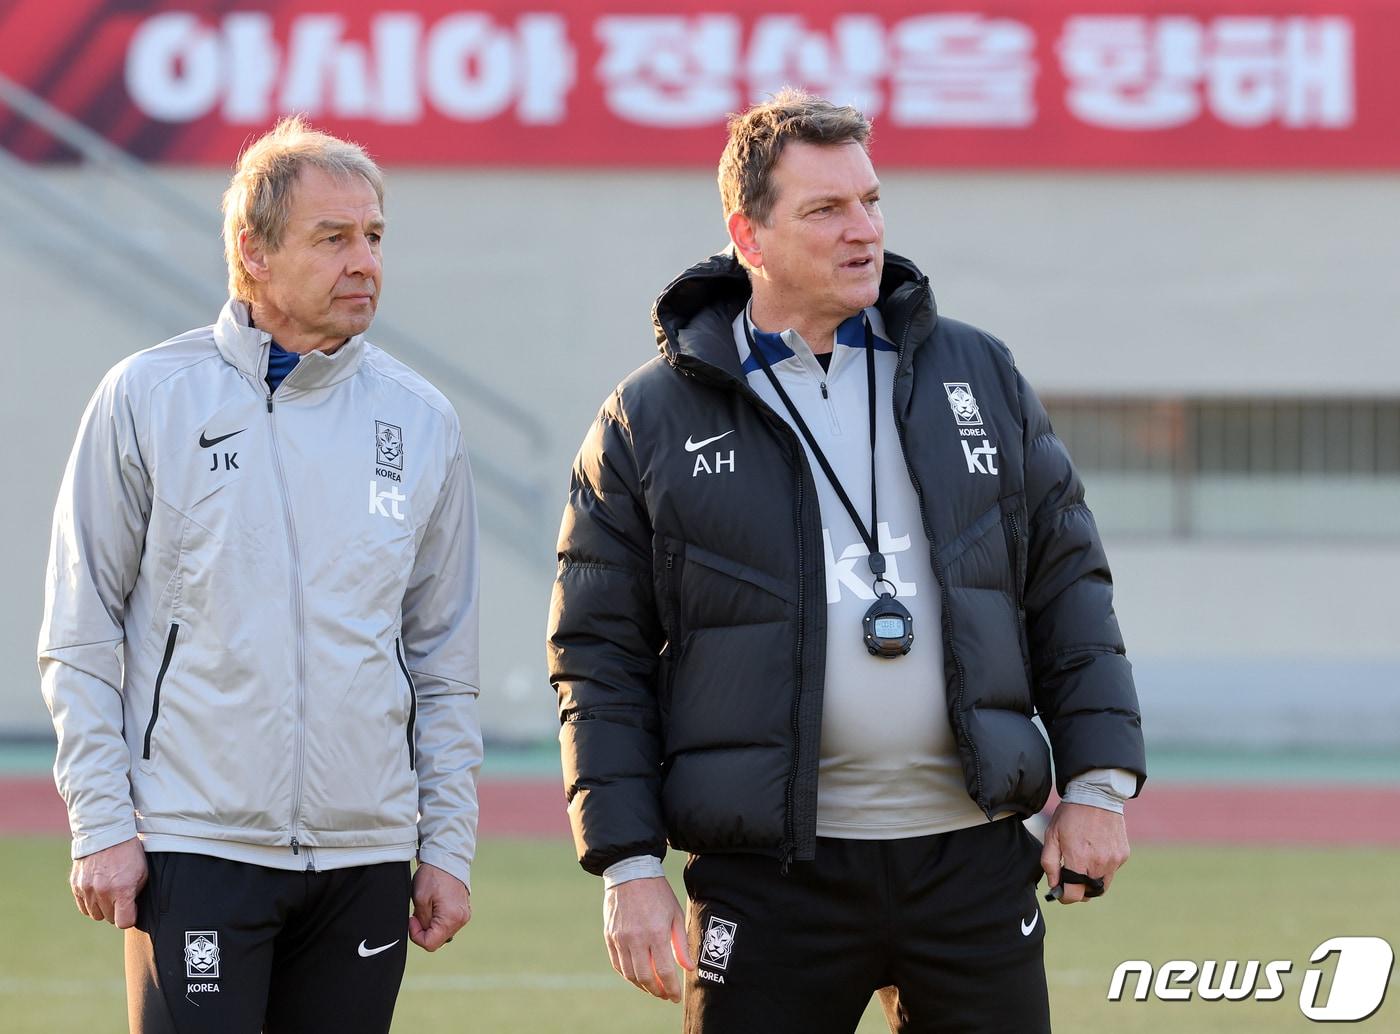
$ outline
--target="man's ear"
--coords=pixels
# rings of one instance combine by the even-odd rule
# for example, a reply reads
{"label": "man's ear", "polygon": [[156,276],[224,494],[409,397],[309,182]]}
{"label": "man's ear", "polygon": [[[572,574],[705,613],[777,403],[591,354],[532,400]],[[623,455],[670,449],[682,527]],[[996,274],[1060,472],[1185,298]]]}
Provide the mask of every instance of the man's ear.
{"label": "man's ear", "polygon": [[763,252],[757,240],[755,223],[743,212],[734,212],[728,218],[727,225],[730,237],[739,253],[750,267],[757,269],[763,267]]}
{"label": "man's ear", "polygon": [[238,252],[244,267],[250,278],[259,283],[267,282],[269,275],[266,257],[266,249],[261,239],[252,234],[245,228],[239,231],[238,242]]}

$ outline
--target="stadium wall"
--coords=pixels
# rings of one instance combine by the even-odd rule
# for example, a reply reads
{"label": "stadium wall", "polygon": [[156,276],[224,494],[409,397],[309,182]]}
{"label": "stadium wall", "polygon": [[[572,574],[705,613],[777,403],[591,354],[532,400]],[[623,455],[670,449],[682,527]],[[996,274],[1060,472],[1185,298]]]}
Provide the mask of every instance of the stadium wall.
{"label": "stadium wall", "polygon": [[[1041,393],[1094,397],[1287,395],[1305,398],[1400,396],[1400,293],[1393,291],[1400,237],[1380,230],[1400,217],[1400,181],[1381,175],[910,174],[884,176],[888,247],[915,258],[931,276],[941,310],[1004,336]],[[556,728],[541,646],[553,559],[553,537],[572,455],[597,407],[618,379],[655,354],[649,319],[650,300],[671,276],[725,242],[713,180],[700,173],[390,170],[385,294],[381,313],[548,421],[550,440],[536,455],[504,457],[541,477],[548,499],[538,548],[523,553],[486,538],[483,707],[489,735],[501,738],[549,737]],[[1394,633],[1393,587],[1400,583],[1400,541],[1323,537],[1301,539],[1111,538],[1124,631],[1138,671],[1150,735],[1159,741],[1400,745],[1400,643]],[[143,301],[152,286],[138,268],[103,277],[84,274],[61,252],[11,234],[0,234],[12,374],[0,382],[11,485],[0,523],[10,553],[8,589],[0,601],[0,733],[42,733],[47,727],[33,659],[52,500],[81,410],[102,372],[120,357],[181,330]],[[209,209],[208,234],[182,235],[134,209],[126,218],[129,231],[187,269],[222,285],[216,205],[224,177],[212,171],[161,171],[157,179]],[[40,171],[44,183],[74,196],[103,199],[110,187],[92,172]],[[489,419],[464,411],[472,454],[496,452]]]}

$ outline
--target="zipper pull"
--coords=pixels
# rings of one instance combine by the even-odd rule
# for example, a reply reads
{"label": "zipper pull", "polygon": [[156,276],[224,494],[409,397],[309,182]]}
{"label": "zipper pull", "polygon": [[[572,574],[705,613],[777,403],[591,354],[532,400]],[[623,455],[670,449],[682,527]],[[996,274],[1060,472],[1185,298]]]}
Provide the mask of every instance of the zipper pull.
{"label": "zipper pull", "polygon": [[299,855],[299,842],[297,837],[292,836],[290,844],[293,855]]}
{"label": "zipper pull", "polygon": [[826,382],[820,382],[820,388],[823,399],[829,399],[829,396]]}
{"label": "zipper pull", "polygon": [[270,390],[267,394],[266,399],[267,411],[272,414],[273,411],[273,395]]}
{"label": "zipper pull", "polygon": [[674,554],[668,552],[666,556],[666,568],[668,571],[673,569],[674,563]]}

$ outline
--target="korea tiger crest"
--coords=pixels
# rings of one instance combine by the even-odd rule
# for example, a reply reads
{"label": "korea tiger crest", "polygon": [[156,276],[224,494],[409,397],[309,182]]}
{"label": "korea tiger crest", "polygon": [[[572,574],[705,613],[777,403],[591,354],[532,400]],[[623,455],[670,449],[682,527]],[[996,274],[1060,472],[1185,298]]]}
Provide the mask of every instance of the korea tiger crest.
{"label": "korea tiger crest", "polygon": [[219,974],[220,953],[217,930],[197,930],[185,932],[185,954],[187,970],[187,978],[217,978]]}
{"label": "korea tiger crest", "polygon": [[978,404],[967,382],[944,382],[945,391],[958,426],[980,426],[982,421]]}
{"label": "korea tiger crest", "polygon": [[399,426],[381,421],[376,421],[375,439],[376,443],[376,463],[399,470],[403,470],[403,444],[402,431]]}
{"label": "korea tiger crest", "polygon": [[737,930],[737,923],[711,916],[704,935],[700,961],[720,969],[727,967]]}

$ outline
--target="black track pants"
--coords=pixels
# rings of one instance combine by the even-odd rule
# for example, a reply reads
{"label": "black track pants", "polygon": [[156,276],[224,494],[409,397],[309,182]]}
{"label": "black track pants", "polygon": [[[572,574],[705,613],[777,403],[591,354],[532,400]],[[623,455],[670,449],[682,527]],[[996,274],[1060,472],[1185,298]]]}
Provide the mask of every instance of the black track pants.
{"label": "black track pants", "polygon": [[874,993],[879,994],[892,1030],[906,1034],[1049,1034],[1050,1022],[1043,958],[1044,925],[1037,902],[1040,845],[1017,820],[1007,819],[946,834],[890,841],[818,840],[815,861],[793,864],[785,877],[774,859],[740,854],[691,856],[684,873],[689,898],[688,939],[698,969],[686,976],[685,1034],[851,1034]]}
{"label": "black track pants", "polygon": [[151,853],[149,879],[138,900],[137,926],[126,932],[125,955],[130,1029],[135,1034],[381,1034],[388,1031],[405,965],[410,884],[408,861],[317,872],[285,871],[193,854]]}

